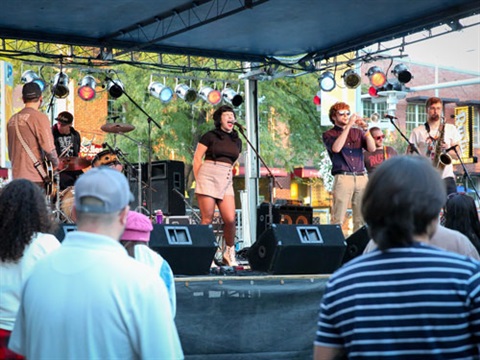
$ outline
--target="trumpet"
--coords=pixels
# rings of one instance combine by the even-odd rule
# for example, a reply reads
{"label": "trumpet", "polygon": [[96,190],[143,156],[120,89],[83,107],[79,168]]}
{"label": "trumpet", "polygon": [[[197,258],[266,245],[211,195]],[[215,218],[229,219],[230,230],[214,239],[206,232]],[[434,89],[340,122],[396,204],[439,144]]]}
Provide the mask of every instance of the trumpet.
{"label": "trumpet", "polygon": [[358,127],[364,130],[368,129],[368,124],[366,120],[362,118],[358,118],[357,120],[356,118],[355,125]]}

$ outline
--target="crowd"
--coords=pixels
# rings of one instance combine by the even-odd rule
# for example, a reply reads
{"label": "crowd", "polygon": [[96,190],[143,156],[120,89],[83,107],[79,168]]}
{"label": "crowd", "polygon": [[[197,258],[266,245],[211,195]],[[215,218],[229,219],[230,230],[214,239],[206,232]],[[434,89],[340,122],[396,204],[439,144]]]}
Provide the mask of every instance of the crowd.
{"label": "crowd", "polygon": [[[400,155],[383,145],[383,132],[378,128],[367,129],[366,124],[343,103],[336,103],[330,110],[330,119],[335,126],[324,134],[324,141],[332,160],[334,181],[332,221],[341,224],[351,201],[356,229],[366,223],[372,240],[363,254],[338,269],[329,279],[321,303],[313,354],[316,360],[347,357],[351,359],[480,359],[480,223],[473,198],[452,190],[450,169],[437,169],[431,161],[440,147],[456,145],[455,130],[450,128],[447,136],[434,138],[429,132],[442,132],[437,100],[427,102],[428,121],[412,140],[418,142],[418,148],[429,148],[427,156]],[[15,178],[0,190],[0,358],[16,359],[29,358],[99,358],[183,359],[184,355],[175,323],[176,307],[175,284],[171,268],[161,256],[148,247],[152,226],[151,219],[130,209],[129,205],[133,200],[126,177],[121,172],[101,165],[79,175],[75,182],[73,214],[77,224],[77,231],[69,232],[61,244],[52,234],[55,224],[41,187],[42,177],[26,178],[17,172]],[[223,106],[214,113],[215,129],[202,136],[195,153],[194,170],[198,185],[196,190],[202,215],[202,224],[209,224],[215,205],[219,208],[225,223],[224,263],[236,264],[230,228],[235,220],[232,180],[232,167],[241,152],[241,141],[233,127],[236,119],[232,108]],[[26,126],[35,109],[27,111],[15,118],[14,127]],[[54,140],[44,141],[52,163],[56,161]],[[24,88],[24,100],[28,101],[39,93],[26,84]],[[72,118],[64,114],[56,119],[70,125]]]}

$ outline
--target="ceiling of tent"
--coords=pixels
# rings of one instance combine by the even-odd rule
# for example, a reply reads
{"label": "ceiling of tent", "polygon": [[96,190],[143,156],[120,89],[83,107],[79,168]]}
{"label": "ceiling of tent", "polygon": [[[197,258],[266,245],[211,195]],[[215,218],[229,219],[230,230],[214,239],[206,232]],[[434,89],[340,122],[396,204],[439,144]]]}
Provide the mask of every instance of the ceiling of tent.
{"label": "ceiling of tent", "polygon": [[307,60],[322,60],[378,42],[397,38],[442,24],[454,24],[460,19],[480,12],[480,1],[476,0],[246,0],[87,0],[79,1],[31,0],[13,1],[2,1],[0,13],[0,38],[28,40],[40,42],[97,47],[115,55],[138,51],[188,55],[253,62],[283,61],[287,58]]}

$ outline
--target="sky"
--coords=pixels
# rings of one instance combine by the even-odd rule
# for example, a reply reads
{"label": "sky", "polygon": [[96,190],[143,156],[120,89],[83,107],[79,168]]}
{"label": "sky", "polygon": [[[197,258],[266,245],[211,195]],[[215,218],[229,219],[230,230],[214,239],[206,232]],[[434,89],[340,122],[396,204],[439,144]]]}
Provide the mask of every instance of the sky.
{"label": "sky", "polygon": [[[419,62],[448,67],[480,73],[480,25],[476,25],[471,27],[417,42],[417,43],[405,46],[404,54],[408,55],[408,59],[411,61]],[[480,14],[460,21],[460,23],[467,24],[480,23]],[[423,32],[408,37],[414,39],[419,39],[427,37],[427,32]],[[433,34],[441,32],[442,26],[437,29],[432,30]],[[393,41],[386,44],[391,44],[396,43]]]}

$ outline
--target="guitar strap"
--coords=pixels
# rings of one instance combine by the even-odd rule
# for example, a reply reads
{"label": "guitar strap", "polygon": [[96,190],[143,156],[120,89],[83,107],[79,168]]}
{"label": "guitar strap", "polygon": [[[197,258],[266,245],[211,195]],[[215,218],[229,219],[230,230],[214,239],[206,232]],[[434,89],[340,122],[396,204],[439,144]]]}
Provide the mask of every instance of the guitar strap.
{"label": "guitar strap", "polygon": [[45,182],[48,178],[47,174],[43,168],[42,164],[35,156],[28,145],[23,138],[20,131],[19,132],[18,123],[18,117],[15,122],[16,133],[23,147],[31,159],[33,163],[35,168]]}

